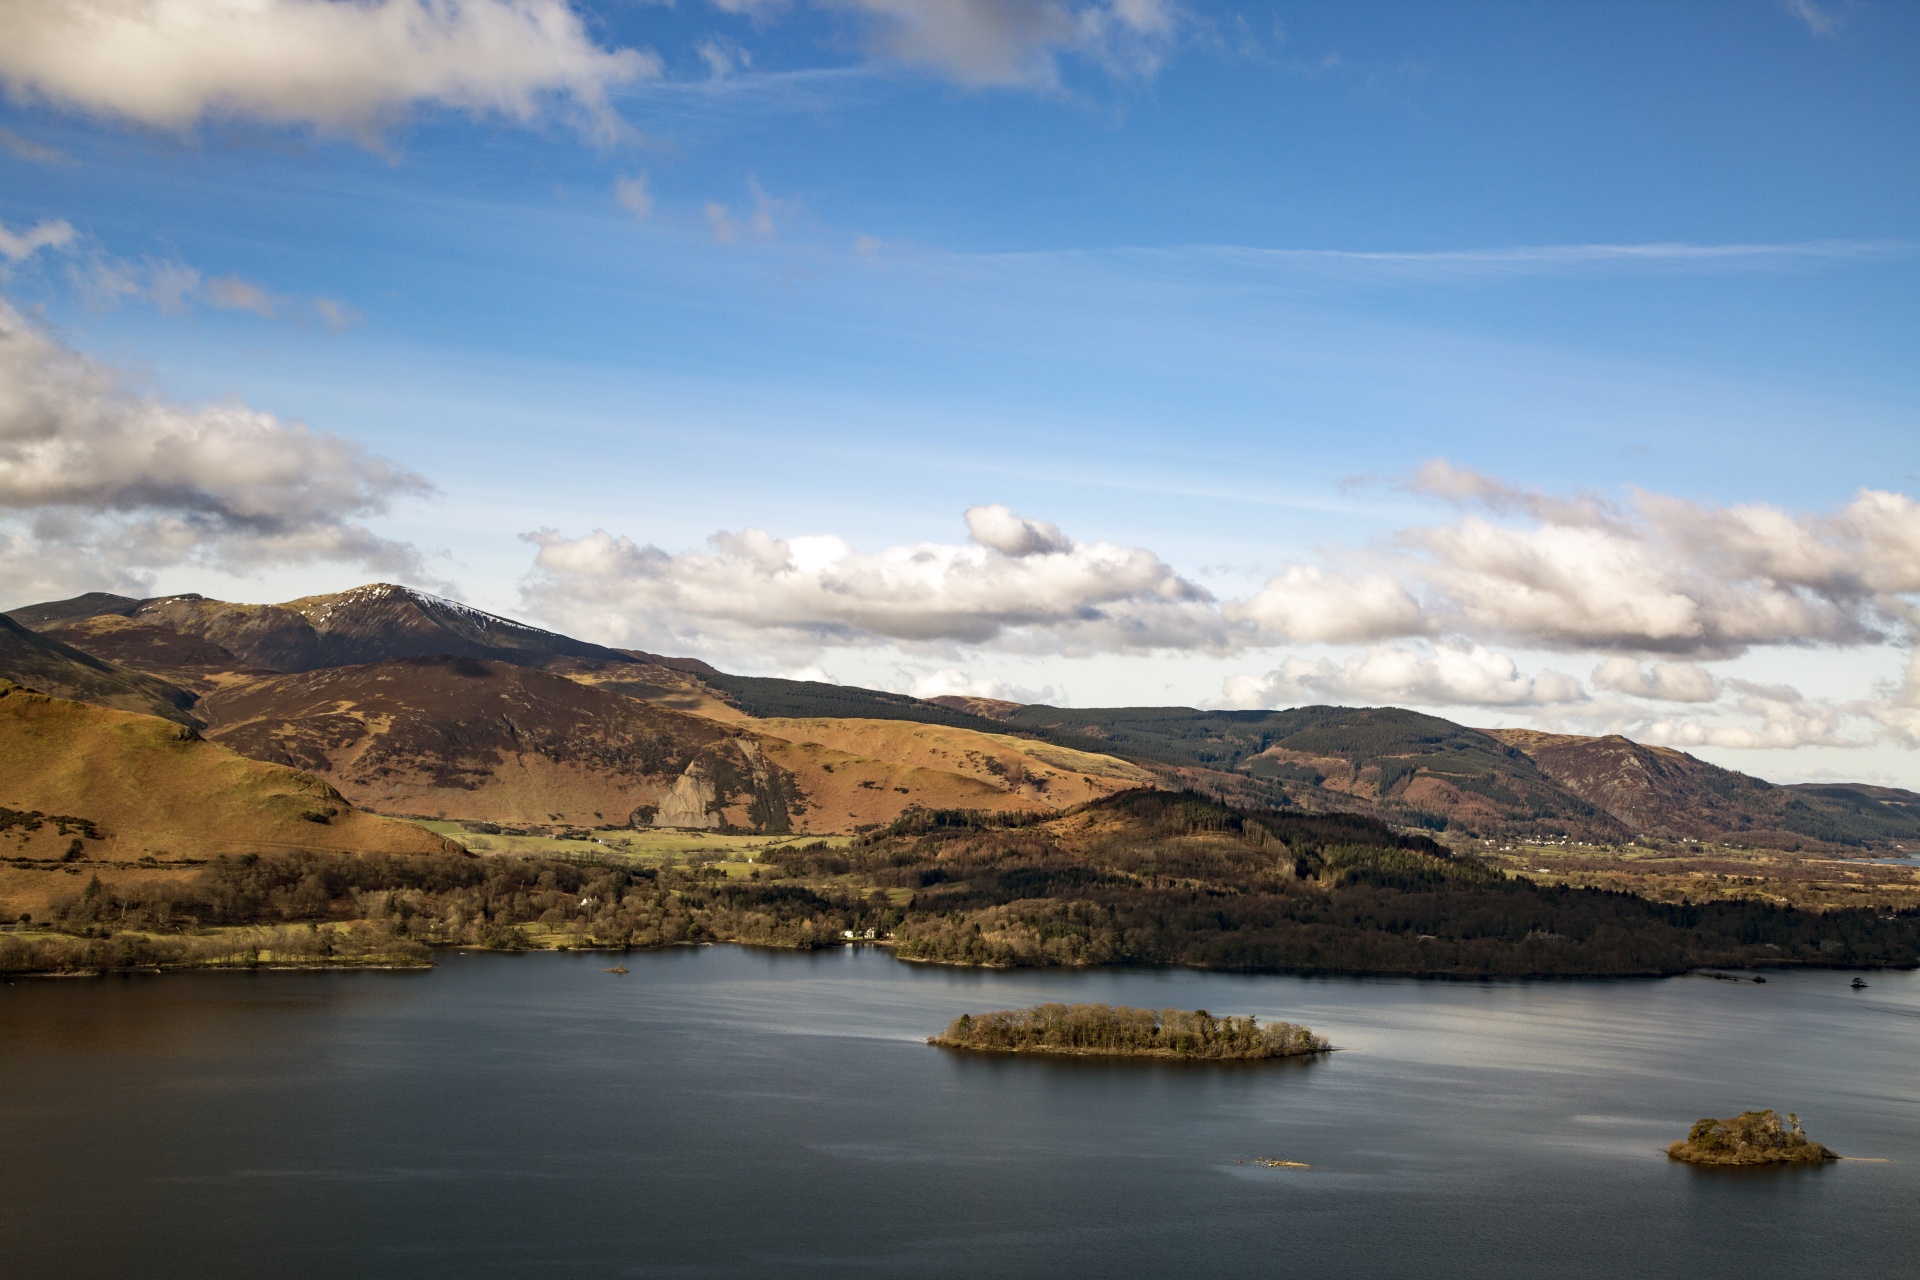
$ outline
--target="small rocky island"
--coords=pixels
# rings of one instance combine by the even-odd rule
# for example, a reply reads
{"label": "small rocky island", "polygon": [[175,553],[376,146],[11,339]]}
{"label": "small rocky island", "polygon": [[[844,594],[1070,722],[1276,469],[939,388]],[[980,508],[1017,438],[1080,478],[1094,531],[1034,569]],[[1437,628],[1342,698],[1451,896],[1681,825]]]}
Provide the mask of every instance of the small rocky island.
{"label": "small rocky island", "polygon": [[1667,1150],[1670,1158],[1698,1165],[1717,1166],[1752,1166],[1774,1164],[1818,1164],[1842,1158],[1821,1144],[1808,1140],[1797,1116],[1790,1112],[1784,1121],[1772,1109],[1744,1112],[1730,1119],[1703,1118],[1694,1124],[1685,1140],[1673,1143]]}
{"label": "small rocky island", "polygon": [[943,1047],[993,1052],[1066,1055],[1148,1057],[1205,1060],[1243,1060],[1297,1057],[1330,1052],[1330,1044],[1303,1026],[1282,1022],[1261,1025],[1255,1017],[1215,1017],[1206,1011],[1154,1010],[1121,1006],[1048,1003],[1021,1010],[962,1015],[927,1043]]}

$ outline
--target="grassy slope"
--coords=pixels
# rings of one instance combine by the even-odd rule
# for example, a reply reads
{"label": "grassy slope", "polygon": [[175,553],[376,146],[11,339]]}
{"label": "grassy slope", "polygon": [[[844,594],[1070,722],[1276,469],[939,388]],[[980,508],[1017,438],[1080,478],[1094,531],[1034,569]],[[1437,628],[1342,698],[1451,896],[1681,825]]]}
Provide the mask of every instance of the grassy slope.
{"label": "grassy slope", "polygon": [[[323,850],[412,854],[440,852],[451,847],[440,837],[413,825],[355,811],[327,784],[295,770],[245,759],[173,722],[37,694],[0,680],[0,806],[90,821],[99,838],[84,838],[76,861],[59,864],[71,839],[47,823],[32,833],[16,828],[0,838],[0,856],[139,878],[169,873],[165,864],[259,850]],[[0,893],[11,907],[73,889],[64,877],[17,864],[0,877]]]}

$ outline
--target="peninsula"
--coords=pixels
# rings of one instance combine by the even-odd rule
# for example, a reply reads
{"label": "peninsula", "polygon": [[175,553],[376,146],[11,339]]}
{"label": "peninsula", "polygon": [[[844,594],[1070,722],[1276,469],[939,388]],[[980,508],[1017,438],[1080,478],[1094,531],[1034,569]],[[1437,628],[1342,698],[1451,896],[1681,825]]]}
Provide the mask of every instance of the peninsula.
{"label": "peninsula", "polygon": [[1784,1121],[1771,1109],[1745,1112],[1730,1119],[1701,1118],[1693,1125],[1686,1139],[1669,1145],[1668,1156],[1673,1159],[1702,1166],[1752,1166],[1772,1164],[1818,1164],[1841,1159],[1835,1152],[1807,1138],[1796,1114],[1789,1113]]}
{"label": "peninsula", "polygon": [[998,1011],[977,1015],[963,1014],[927,1043],[942,1047],[997,1052],[1065,1055],[1149,1057],[1212,1060],[1248,1060],[1306,1056],[1331,1051],[1328,1042],[1305,1027],[1285,1022],[1260,1025],[1255,1017],[1215,1017],[1206,1011],[1154,1010],[1122,1006],[1048,1003],[1017,1011]]}

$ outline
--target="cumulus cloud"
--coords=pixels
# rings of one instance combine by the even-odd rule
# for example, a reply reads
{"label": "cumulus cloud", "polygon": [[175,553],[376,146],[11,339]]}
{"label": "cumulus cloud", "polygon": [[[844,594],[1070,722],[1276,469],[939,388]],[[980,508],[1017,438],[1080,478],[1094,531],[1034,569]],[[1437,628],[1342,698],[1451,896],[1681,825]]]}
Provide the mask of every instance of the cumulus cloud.
{"label": "cumulus cloud", "polygon": [[1402,530],[1366,564],[1339,573],[1296,565],[1231,610],[1234,617],[1274,640],[1382,640],[1420,634],[1452,634],[1571,650],[1592,649],[1708,657],[1733,656],[1755,645],[1874,644],[1915,624],[1914,594],[1920,592],[1920,504],[1903,494],[1870,488],[1830,515],[1792,513],[1763,503],[1723,507],[1641,492],[1622,505],[1591,495],[1557,496],[1526,490],[1447,464],[1430,464],[1416,476],[1412,486],[1465,508],[1452,523]]}
{"label": "cumulus cloud", "polygon": [[75,239],[75,232],[71,225],[63,220],[47,220],[19,232],[10,231],[4,224],[0,224],[0,257],[6,258],[8,262],[18,262],[30,257],[43,249],[57,249],[66,247]]}
{"label": "cumulus cloud", "polygon": [[1315,701],[1412,704],[1426,706],[1533,707],[1577,702],[1587,696],[1578,679],[1549,669],[1531,677],[1521,672],[1512,658],[1477,645],[1462,647],[1444,645],[1422,650],[1378,645],[1340,661],[1291,657],[1265,675],[1230,677],[1223,686],[1227,703],[1241,707],[1273,707]]}
{"label": "cumulus cloud", "polygon": [[[1167,0],[947,0],[814,0],[815,7],[841,11],[859,20],[869,52],[881,58],[922,66],[968,87],[1051,87],[1060,82],[1060,57],[1072,54],[1092,60],[1114,74],[1147,78],[1156,73],[1178,34],[1180,11]],[[784,0],[713,0],[721,10],[765,16],[786,6]]]}
{"label": "cumulus cloud", "polygon": [[18,589],[57,566],[62,581],[142,582],[157,568],[185,562],[205,563],[235,572],[322,560],[349,562],[382,572],[420,573],[412,547],[381,538],[358,521],[385,510],[394,499],[426,490],[423,479],[340,438],[235,403],[188,407],[137,392],[112,370],[62,346],[0,301],[0,538],[11,566],[2,585]]}
{"label": "cumulus cloud", "polygon": [[1719,697],[1720,687],[1712,674],[1699,665],[1683,663],[1656,663],[1644,665],[1628,657],[1616,655],[1605,660],[1594,671],[1591,678],[1593,685],[1598,688],[1648,699],[1686,703],[1709,703]]}
{"label": "cumulus cloud", "polygon": [[603,132],[613,126],[605,95],[614,84],[659,73],[656,56],[629,49],[605,50],[596,45],[567,0],[9,0],[6,39],[0,42],[0,80],[17,100],[39,101],[161,128],[183,130],[213,116],[234,116],[360,135],[422,103],[527,120],[552,101],[567,101]]}
{"label": "cumulus cloud", "polygon": [[863,553],[833,535],[781,539],[756,529],[714,535],[706,550],[674,554],[601,531],[569,540],[550,530],[526,535],[538,548],[534,574],[527,587],[529,605],[544,616],[594,634],[631,642],[713,644],[735,648],[776,642],[792,645],[897,643],[912,646],[995,643],[1007,648],[1060,652],[1218,649],[1226,640],[1216,603],[1146,549],[1073,541],[1040,521],[1025,521],[1002,508],[973,508],[967,515],[973,538],[965,544],[922,543]]}
{"label": "cumulus cloud", "polygon": [[1292,565],[1270,580],[1262,590],[1246,601],[1229,601],[1224,608],[1227,620],[1270,642],[1342,643],[1421,634],[1433,629],[1433,624],[1408,589],[1385,571],[1333,573],[1312,565]]}
{"label": "cumulus cloud", "polygon": [[964,514],[970,537],[977,544],[1016,558],[1070,552],[1073,544],[1055,524],[1018,516],[1002,503],[971,507]]}

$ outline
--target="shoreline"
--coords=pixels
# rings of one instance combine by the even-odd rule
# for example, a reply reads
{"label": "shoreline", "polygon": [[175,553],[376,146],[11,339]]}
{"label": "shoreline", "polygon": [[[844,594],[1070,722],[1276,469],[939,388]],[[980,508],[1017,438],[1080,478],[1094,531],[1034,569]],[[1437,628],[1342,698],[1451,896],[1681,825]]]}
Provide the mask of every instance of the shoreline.
{"label": "shoreline", "polygon": [[[276,959],[247,963],[225,957],[177,964],[86,967],[82,969],[0,969],[0,978],[70,978],[211,971],[426,970],[438,966],[435,957],[447,953],[511,955],[545,953],[628,954],[722,945],[785,953],[811,954],[833,950],[869,947],[885,950],[899,963],[984,972],[1072,973],[1176,970],[1209,973],[1310,978],[1368,978],[1442,982],[1544,982],[1647,981],[1693,977],[1764,986],[1763,972],[1908,972],[1920,970],[1920,962],[1871,965],[1786,960],[1761,966],[1698,966],[1684,969],[1602,973],[1481,973],[1452,971],[1368,970],[1328,967],[1274,969],[1213,967],[1183,962],[1126,964],[1027,966],[988,962],[972,963],[900,954],[894,939],[835,941],[822,946],[802,947],[741,940],[720,939],[673,942],[644,947],[621,943],[512,947],[491,947],[468,944],[425,945],[429,953],[415,961],[387,955],[362,962],[336,956],[309,963]],[[35,931],[32,941],[86,942],[91,940]],[[16,935],[0,929],[0,939]]]}

